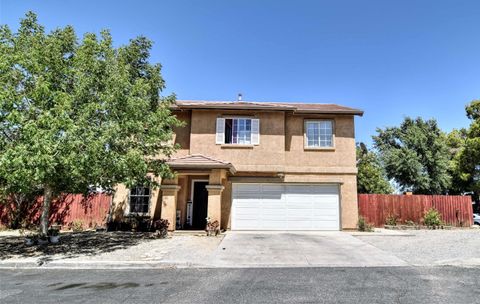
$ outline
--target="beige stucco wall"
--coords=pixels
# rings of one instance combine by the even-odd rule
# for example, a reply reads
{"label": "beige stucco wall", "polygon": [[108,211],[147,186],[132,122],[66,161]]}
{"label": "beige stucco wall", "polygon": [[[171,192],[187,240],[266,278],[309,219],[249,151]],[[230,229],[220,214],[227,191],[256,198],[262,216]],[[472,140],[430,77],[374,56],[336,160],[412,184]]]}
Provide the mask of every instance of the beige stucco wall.
{"label": "beige stucco wall", "polygon": [[[192,154],[201,154],[232,162],[237,171],[252,172],[259,172],[336,173],[356,173],[354,126],[354,117],[349,115],[295,115],[283,112],[244,112],[194,110],[190,112],[178,112],[177,117],[188,122],[186,127],[176,129],[176,143],[185,147],[178,152],[177,156]],[[255,117],[260,119],[260,144],[252,146],[219,145],[215,144],[216,126],[216,117],[247,116]],[[304,121],[308,119],[330,119],[334,120],[335,145],[334,149],[312,150],[304,149]],[[190,141],[186,140],[190,132]]]}
{"label": "beige stucco wall", "polygon": [[118,184],[113,194],[112,204],[112,208],[111,212],[112,218],[113,221],[117,222],[121,221],[124,217],[126,212],[127,209],[128,211],[128,197],[129,191],[124,184]]}
{"label": "beige stucco wall", "polygon": [[225,187],[222,194],[221,213],[221,228],[224,229],[230,229],[231,225],[231,215],[232,199],[231,201],[232,195],[232,183],[229,181],[225,181],[224,186]]}
{"label": "beige stucco wall", "polygon": [[189,181],[188,176],[182,176],[178,178],[178,185],[181,187],[178,192],[177,197],[177,207],[176,205],[177,210],[180,210],[181,214],[181,221],[183,224],[186,220],[186,205],[189,198],[187,197],[189,188]]}
{"label": "beige stucco wall", "polygon": [[[115,187],[113,195],[111,210],[112,220],[117,222],[122,221],[125,216],[128,215],[129,207],[129,190],[124,184],[120,184]],[[159,218],[161,210],[160,209],[161,193],[158,187],[151,190],[151,202],[149,208],[149,213],[152,218]],[[157,177],[156,182],[160,184],[162,179]]]}
{"label": "beige stucco wall", "polygon": [[[284,145],[284,126],[283,122],[284,116],[284,112],[246,112],[192,111],[191,120],[191,129],[190,154],[204,154],[215,158],[232,162],[237,169],[243,171],[257,171],[262,167],[266,171],[271,170],[275,171],[282,170],[282,166],[284,162],[284,152],[282,148]],[[260,144],[256,146],[243,147],[228,145],[215,145],[216,127],[216,118],[220,116],[234,115],[238,116],[252,116],[260,119]]]}
{"label": "beige stucco wall", "polygon": [[[354,130],[354,116],[307,116],[287,115],[286,120],[286,126],[285,167],[285,172],[328,172],[337,173],[350,172],[355,169],[356,165]],[[322,149],[310,150],[304,148],[304,122],[309,119],[332,119],[334,122],[334,145],[333,149]]]}
{"label": "beige stucco wall", "polygon": [[[176,111],[177,118],[185,122],[183,127],[175,128],[174,142],[182,146],[174,156],[183,156],[191,154],[201,154],[230,162],[238,169],[234,177],[245,176],[276,177],[277,173],[284,173],[284,182],[299,183],[334,183],[340,185],[341,215],[341,224],[343,229],[352,229],[356,227],[358,216],[356,181],[356,165],[354,127],[354,117],[349,115],[296,115],[284,112],[228,111],[200,110]],[[250,116],[260,119],[260,144],[255,146],[241,147],[215,144],[216,118],[221,116]],[[305,119],[332,119],[334,123],[335,148],[326,150],[312,150],[304,149],[304,123]],[[221,195],[221,228],[226,229],[230,228],[231,218],[231,197],[232,183],[228,177],[223,177],[219,183],[218,176],[211,176],[210,180],[213,184],[221,184],[225,187]],[[209,179],[209,175],[202,176],[194,175],[192,176],[179,176],[178,181],[180,188],[177,194],[177,201],[176,208],[181,210],[183,223],[186,217],[186,203],[190,196],[192,178],[197,179]],[[113,216],[119,218],[128,210],[128,190],[122,185],[118,185],[113,202]],[[158,218],[161,213],[161,192],[157,189],[152,194],[152,216]]]}
{"label": "beige stucco wall", "polygon": [[188,155],[190,150],[190,141],[191,135],[190,137],[191,121],[191,112],[185,112],[177,111],[175,113],[176,117],[184,123],[184,125],[180,127],[176,127],[173,129],[174,133],[173,140],[174,143],[180,146],[175,155],[175,157]]}

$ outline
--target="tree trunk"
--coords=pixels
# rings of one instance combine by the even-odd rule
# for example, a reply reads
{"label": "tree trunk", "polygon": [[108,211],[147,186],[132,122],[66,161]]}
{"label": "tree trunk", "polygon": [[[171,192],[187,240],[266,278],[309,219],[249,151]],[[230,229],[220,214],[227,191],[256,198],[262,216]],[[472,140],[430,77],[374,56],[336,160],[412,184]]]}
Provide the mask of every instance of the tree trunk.
{"label": "tree trunk", "polygon": [[50,207],[53,195],[53,191],[51,187],[47,185],[44,188],[44,195],[43,199],[42,212],[40,220],[40,232],[45,235],[48,234],[49,219],[50,211]]}

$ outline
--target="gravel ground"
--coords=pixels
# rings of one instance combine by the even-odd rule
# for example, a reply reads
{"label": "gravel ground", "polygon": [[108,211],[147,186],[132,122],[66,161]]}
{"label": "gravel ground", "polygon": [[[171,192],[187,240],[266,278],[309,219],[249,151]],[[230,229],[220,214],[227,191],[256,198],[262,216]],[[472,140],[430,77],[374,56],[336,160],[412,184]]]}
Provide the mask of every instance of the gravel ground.
{"label": "gravel ground", "polygon": [[474,266],[480,266],[480,229],[473,229],[469,230],[428,230],[408,231],[408,235],[400,236],[358,235],[354,236],[376,247],[393,254],[410,264],[418,266],[439,265]]}
{"label": "gravel ground", "polygon": [[41,265],[63,262],[74,263],[99,263],[107,261],[113,263],[144,262],[167,262],[183,264],[189,264],[203,261],[212,254],[222,240],[224,235],[213,237],[190,235],[178,235],[164,239],[158,239],[150,233],[110,232],[98,232],[88,231],[77,233],[62,233],[59,244],[43,246],[39,245],[26,246],[22,237],[14,233],[8,233],[0,234],[0,262],[17,263],[26,262]]}

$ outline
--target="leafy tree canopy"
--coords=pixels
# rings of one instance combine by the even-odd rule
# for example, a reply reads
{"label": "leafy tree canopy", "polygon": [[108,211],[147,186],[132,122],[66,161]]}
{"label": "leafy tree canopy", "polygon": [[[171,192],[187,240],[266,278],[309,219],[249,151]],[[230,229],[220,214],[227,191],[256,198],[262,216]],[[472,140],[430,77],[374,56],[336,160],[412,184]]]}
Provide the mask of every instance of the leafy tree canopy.
{"label": "leafy tree canopy", "polygon": [[377,135],[373,137],[375,147],[378,149],[380,157],[385,166],[388,178],[396,181],[403,191],[410,191],[420,194],[438,194],[445,193],[450,186],[451,180],[448,172],[449,166],[449,151],[446,142],[445,134],[439,128],[436,121],[432,119],[425,121],[420,118],[413,119],[408,117],[397,127],[392,127],[383,129],[377,129]]}
{"label": "leafy tree canopy", "polygon": [[357,167],[358,171],[357,178],[357,188],[359,193],[376,194],[391,194],[393,191],[392,187],[389,182],[377,156],[374,152],[368,150],[364,144],[360,143],[356,148],[357,160]]}
{"label": "leafy tree canopy", "polygon": [[89,187],[96,186],[108,189],[119,183],[125,183],[129,186],[139,183],[150,184],[155,182],[146,178],[148,172],[158,176],[168,176],[172,174],[162,158],[171,156],[175,149],[172,143],[172,127],[179,125],[179,121],[170,113],[169,106],[174,100],[174,95],[159,99],[159,94],[165,87],[160,64],[149,64],[149,59],[152,42],[144,37],[133,38],[129,44],[118,48],[113,47],[111,34],[103,30],[99,36],[88,32],[80,41],[71,26],[56,29],[48,34],[38,22],[36,15],[30,11],[22,21],[17,33],[13,33],[6,25],[0,27],[0,186],[8,192],[28,192],[34,189],[44,191],[44,209],[42,216],[42,229],[45,233],[50,199],[60,192],[85,192]]}
{"label": "leafy tree canopy", "polygon": [[462,137],[463,143],[458,153],[454,158],[456,171],[462,182],[464,190],[469,191],[473,191],[476,195],[477,199],[480,192],[480,100],[475,100],[466,106],[466,110],[467,116],[471,121],[470,127],[464,133]]}
{"label": "leafy tree canopy", "polygon": [[466,179],[461,167],[461,156],[464,149],[467,136],[467,129],[455,129],[448,133],[446,138],[447,144],[450,154],[449,169],[449,173],[451,177],[451,185],[448,191],[449,194],[456,194],[458,195],[467,192],[470,187],[468,179]]}

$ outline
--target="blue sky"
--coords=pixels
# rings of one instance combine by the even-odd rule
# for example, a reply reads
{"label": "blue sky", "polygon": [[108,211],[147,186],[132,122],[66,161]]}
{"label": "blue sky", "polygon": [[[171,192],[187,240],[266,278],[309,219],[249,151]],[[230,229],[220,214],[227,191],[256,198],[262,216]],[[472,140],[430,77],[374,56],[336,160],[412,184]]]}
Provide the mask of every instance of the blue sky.
{"label": "blue sky", "polygon": [[397,125],[407,116],[420,116],[426,118],[436,118],[444,131],[469,125],[463,107],[480,95],[480,1],[415,1],[411,0],[347,1],[209,1],[38,1],[0,0],[0,22],[16,29],[20,18],[29,10],[37,12],[41,23],[49,29],[70,24],[74,26],[78,34],[109,28],[117,45],[126,44],[129,39],[138,35],[145,35],[155,42],[150,60],[163,64],[163,75],[167,83],[166,95],[174,91],[179,99],[234,100],[238,92],[242,92],[245,100],[336,103],[364,109],[365,116],[357,119],[356,133],[358,141],[370,142],[376,128]]}

